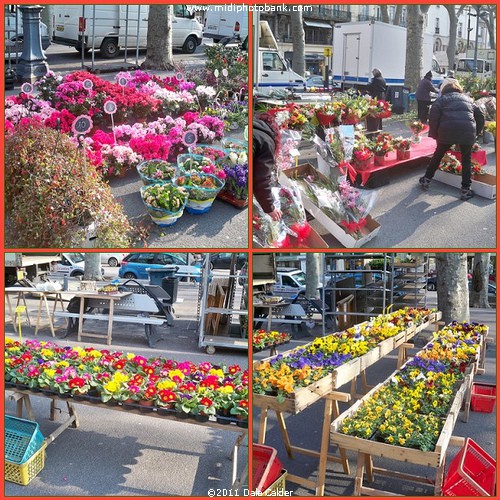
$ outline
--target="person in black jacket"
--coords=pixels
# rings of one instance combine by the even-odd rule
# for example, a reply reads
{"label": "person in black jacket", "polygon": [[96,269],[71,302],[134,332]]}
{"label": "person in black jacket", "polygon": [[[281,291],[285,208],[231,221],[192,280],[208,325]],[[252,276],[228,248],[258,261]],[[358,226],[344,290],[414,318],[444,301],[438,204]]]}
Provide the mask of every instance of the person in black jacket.
{"label": "person in black jacket", "polygon": [[[385,80],[382,75],[380,70],[375,67],[372,71],[373,77],[371,81],[367,86],[368,93],[372,98],[376,98],[378,100],[385,100],[386,96],[387,86]],[[382,118],[367,117],[367,132],[373,132],[378,130],[382,130]]]}
{"label": "person in black jacket", "polygon": [[435,101],[430,110],[429,121],[429,136],[437,140],[437,147],[425,173],[419,180],[419,184],[424,190],[428,190],[431,181],[444,155],[453,144],[459,145],[462,157],[462,183],[461,200],[468,200],[474,196],[474,192],[470,189],[471,183],[471,157],[472,147],[476,139],[476,135],[482,131],[485,122],[483,113],[470,97],[464,94],[459,82],[448,84],[442,91],[442,95]]}
{"label": "person in black jacket", "polygon": [[428,118],[429,108],[431,104],[431,93],[438,94],[439,90],[433,85],[432,80],[432,72],[428,71],[425,75],[423,79],[420,81],[415,94],[415,97],[417,101],[418,109],[418,118],[423,124],[427,124]]}
{"label": "person in black jacket", "polygon": [[275,208],[271,190],[273,181],[275,174],[275,158],[279,145],[279,132],[278,132],[272,116],[264,113],[253,120],[253,194],[264,211],[274,220],[279,220],[282,215],[281,210]]}

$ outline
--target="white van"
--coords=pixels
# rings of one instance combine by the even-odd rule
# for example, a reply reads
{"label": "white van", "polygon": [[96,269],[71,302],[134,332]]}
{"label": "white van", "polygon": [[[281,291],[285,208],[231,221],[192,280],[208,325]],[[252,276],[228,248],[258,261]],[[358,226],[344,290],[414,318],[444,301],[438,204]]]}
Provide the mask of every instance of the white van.
{"label": "white van", "polygon": [[[72,277],[73,278],[83,277],[84,273],[84,264],[85,258],[84,254],[80,253],[64,253],[60,255],[60,259],[58,262],[54,262],[52,269],[55,275]],[[104,269],[101,269],[101,272],[104,276]]]}
{"label": "white van", "polygon": [[[226,37],[239,37],[243,41],[248,34],[248,13],[245,11],[237,12],[236,6],[230,5],[211,5],[205,15],[205,26],[203,36],[206,38],[212,38],[216,43]],[[234,7],[234,10],[230,10]]]}
{"label": "white van", "polygon": [[[121,48],[135,49],[137,45],[141,49],[146,48],[147,36],[147,26],[149,11],[149,5],[117,5],[53,5],[53,36],[52,41],[63,45],[74,46],[78,51],[82,51],[82,32],[84,37],[83,44],[85,50],[98,49],[103,58],[112,58],[118,55]],[[203,27],[195,17],[194,12],[189,11],[185,5],[173,5],[172,36],[173,47],[182,49],[184,53],[194,53],[197,47],[201,44]]]}

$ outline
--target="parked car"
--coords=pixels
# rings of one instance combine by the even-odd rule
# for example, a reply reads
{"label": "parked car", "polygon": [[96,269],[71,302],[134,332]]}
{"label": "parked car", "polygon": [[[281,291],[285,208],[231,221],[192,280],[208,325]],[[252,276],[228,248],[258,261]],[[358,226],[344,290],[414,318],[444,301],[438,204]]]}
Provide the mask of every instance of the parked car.
{"label": "parked car", "polygon": [[119,278],[132,279],[149,279],[147,269],[157,269],[166,266],[176,266],[176,271],[175,276],[183,280],[195,279],[198,282],[201,278],[201,265],[198,263],[194,265],[188,265],[184,258],[178,254],[172,253],[132,253],[125,256],[120,266],[119,273]]}
{"label": "parked car", "polygon": [[101,264],[106,264],[110,266],[108,267],[118,267],[123,260],[126,255],[127,257],[127,253],[102,253],[100,254],[101,258]]}
{"label": "parked car", "polygon": [[[210,265],[211,269],[230,269],[230,264],[233,253],[215,253],[210,255]],[[248,259],[248,253],[238,253],[237,256],[236,268],[237,270],[241,269]]]}
{"label": "parked car", "polygon": [[437,276],[432,276],[427,279],[427,283],[426,287],[428,291],[436,291],[437,287]]}
{"label": "parked car", "polygon": [[[309,88],[323,88],[324,86],[324,79],[325,78],[320,75],[311,75],[306,81],[306,87]],[[329,88],[336,88],[340,86],[336,83],[332,83],[332,77],[329,77]]]}
{"label": "parked car", "polygon": [[[489,304],[493,307],[496,307],[496,283],[489,281],[488,284],[488,300]],[[469,293],[469,295],[472,291],[472,279],[469,279],[468,283]]]}

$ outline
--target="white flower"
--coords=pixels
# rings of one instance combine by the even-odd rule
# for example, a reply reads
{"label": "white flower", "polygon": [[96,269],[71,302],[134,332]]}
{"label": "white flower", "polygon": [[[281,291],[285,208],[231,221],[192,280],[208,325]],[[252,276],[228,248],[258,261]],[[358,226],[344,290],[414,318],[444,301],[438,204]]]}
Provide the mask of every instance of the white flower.
{"label": "white flower", "polygon": [[198,95],[203,95],[207,97],[215,97],[216,93],[215,89],[212,87],[199,85],[196,89]]}

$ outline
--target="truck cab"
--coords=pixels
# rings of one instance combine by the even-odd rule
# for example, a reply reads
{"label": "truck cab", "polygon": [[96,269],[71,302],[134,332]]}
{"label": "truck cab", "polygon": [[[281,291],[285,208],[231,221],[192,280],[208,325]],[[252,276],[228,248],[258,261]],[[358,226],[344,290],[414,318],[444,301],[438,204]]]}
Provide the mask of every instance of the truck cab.
{"label": "truck cab", "polygon": [[[464,77],[472,75],[474,68],[474,58],[463,58],[458,60],[456,64],[456,76],[462,76]],[[480,78],[490,78],[494,76],[494,69],[492,61],[481,59],[477,59],[477,65],[476,76]]]}

